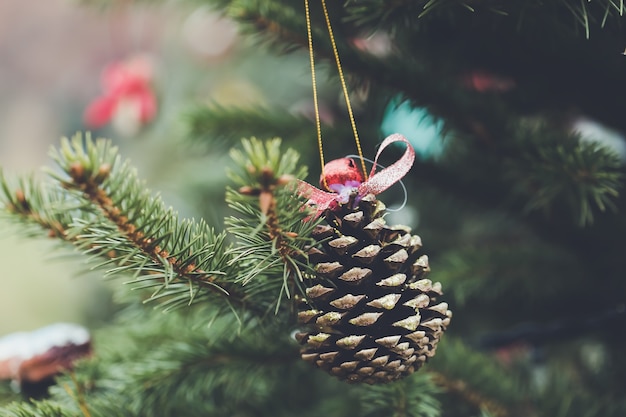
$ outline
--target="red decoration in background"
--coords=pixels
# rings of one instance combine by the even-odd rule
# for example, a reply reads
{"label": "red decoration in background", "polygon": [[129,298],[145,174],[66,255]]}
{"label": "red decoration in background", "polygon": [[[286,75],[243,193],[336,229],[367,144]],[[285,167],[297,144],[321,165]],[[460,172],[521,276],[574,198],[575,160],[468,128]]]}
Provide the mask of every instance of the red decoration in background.
{"label": "red decoration in background", "polygon": [[[146,57],[134,57],[130,59],[109,64],[104,70],[101,77],[101,85],[103,94],[90,103],[85,111],[84,116],[85,123],[91,128],[100,128],[118,117],[131,117],[137,125],[144,125],[151,121],[156,116],[157,108],[156,96],[152,87],[153,71],[152,65]],[[130,114],[119,115],[122,112],[129,112]]]}
{"label": "red decoration in background", "polygon": [[516,88],[516,83],[513,78],[502,76],[482,70],[477,70],[461,76],[461,83],[467,88],[481,93],[490,92],[506,92]]}

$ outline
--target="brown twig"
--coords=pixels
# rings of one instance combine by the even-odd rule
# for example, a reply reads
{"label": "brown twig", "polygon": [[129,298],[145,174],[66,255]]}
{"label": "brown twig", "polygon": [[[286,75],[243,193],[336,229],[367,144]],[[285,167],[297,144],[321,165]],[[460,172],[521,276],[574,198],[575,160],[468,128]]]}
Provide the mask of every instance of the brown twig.
{"label": "brown twig", "polygon": [[193,263],[184,265],[177,259],[169,254],[166,250],[155,244],[151,238],[147,237],[123,214],[121,209],[115,205],[113,201],[106,191],[100,187],[100,183],[92,178],[86,178],[81,173],[80,165],[70,166],[70,174],[76,187],[82,191],[87,198],[100,208],[105,217],[115,224],[120,232],[122,232],[133,244],[139,248],[155,262],[161,259],[166,259],[178,275],[183,276],[187,279],[201,283],[212,284],[216,279],[215,275],[208,274],[200,269]]}
{"label": "brown twig", "polygon": [[71,371],[68,373],[76,388],[76,394],[71,388],[68,384],[62,384],[62,386],[67,393],[77,402],[78,406],[82,413],[84,417],[91,417],[84,395],[83,388],[79,383],[73,371]]}
{"label": "brown twig", "polygon": [[50,237],[54,237],[61,238],[65,240],[69,240],[65,227],[59,222],[46,219],[36,212],[32,210],[31,206],[27,199],[23,190],[17,189],[14,193],[14,200],[6,205],[7,210],[12,213],[21,215],[44,228],[48,230]]}
{"label": "brown twig", "polygon": [[98,175],[94,177],[85,175],[84,167],[79,163],[74,163],[69,168],[68,172],[73,182],[65,184],[67,188],[74,188],[83,192],[84,196],[97,206],[108,220],[115,224],[120,231],[138,248],[155,262],[160,262],[163,258],[168,262],[178,277],[214,290],[218,293],[226,296],[231,300],[237,300],[243,303],[244,295],[239,293],[239,288],[222,282],[218,283],[216,275],[204,271],[193,263],[184,263],[162,248],[137,228],[114,202],[108,194],[101,186],[102,182],[109,174],[110,166],[104,164],[99,168]]}
{"label": "brown twig", "polygon": [[[277,187],[287,185],[295,179],[291,176],[287,175],[276,177],[273,171],[268,166],[261,169],[259,180],[260,186],[256,187],[243,187],[239,189],[240,193],[253,196],[258,194],[259,204],[259,208],[262,214],[266,215],[267,234],[270,241],[275,241],[275,246],[283,262],[290,271],[289,290],[291,294],[295,293],[297,271],[295,271],[292,259],[294,256],[294,249],[290,247],[288,239],[297,237],[296,232],[284,231],[281,226],[277,210],[277,205],[275,193]],[[256,169],[249,167],[250,171]]]}
{"label": "brown twig", "polygon": [[246,195],[257,195],[259,200],[259,208],[262,214],[266,215],[267,234],[270,240],[275,240],[277,249],[281,257],[285,260],[293,255],[293,251],[288,244],[287,238],[292,238],[297,236],[294,232],[284,231],[281,226],[276,208],[276,202],[275,191],[277,186],[284,186],[294,180],[292,176],[286,175],[277,178],[269,167],[264,167],[259,174],[260,187],[240,187],[239,192]]}
{"label": "brown twig", "polygon": [[481,410],[485,410],[495,417],[511,417],[512,415],[510,411],[501,404],[496,401],[489,398],[467,386],[467,385],[463,380],[457,379],[451,379],[439,372],[431,372],[431,375],[435,383],[445,388],[447,392],[456,395],[461,398],[466,402]]}

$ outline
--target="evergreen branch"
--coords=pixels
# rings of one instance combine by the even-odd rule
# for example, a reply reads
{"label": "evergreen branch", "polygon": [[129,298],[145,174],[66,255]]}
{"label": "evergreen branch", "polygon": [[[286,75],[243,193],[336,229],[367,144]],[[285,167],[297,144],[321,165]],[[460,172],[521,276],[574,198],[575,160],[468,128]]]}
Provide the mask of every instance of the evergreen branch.
{"label": "evergreen branch", "polygon": [[[228,219],[228,231],[238,238],[239,244],[232,249],[232,262],[245,263],[244,269],[237,280],[243,285],[247,285],[260,276],[271,277],[282,277],[282,282],[273,279],[274,286],[280,285],[279,300],[275,303],[278,310],[284,293],[289,299],[300,286],[306,271],[310,273],[304,249],[313,242],[309,236],[316,222],[304,220],[309,214],[304,209],[304,200],[298,197],[294,184],[293,176],[302,178],[306,175],[304,169],[296,170],[298,154],[291,149],[281,154],[280,140],[276,139],[263,143],[253,138],[243,142],[243,151],[233,150],[230,155],[241,169],[237,172],[231,172],[231,179],[240,186],[239,191],[229,190],[226,197],[229,205],[239,213],[241,217]],[[258,224],[259,227],[252,229],[248,224]]]}
{"label": "evergreen branch", "polygon": [[73,383],[76,388],[76,392],[73,391],[71,387],[67,384],[62,384],[63,389],[75,400],[84,417],[91,417],[91,414],[85,400],[83,387],[78,382],[74,374],[74,371],[69,371],[69,375]]}
{"label": "evergreen branch", "polygon": [[565,369],[561,366],[550,366],[546,371],[546,385],[540,389],[534,388],[534,404],[544,417],[567,417],[571,416],[584,417],[594,417],[598,416],[609,417],[620,417],[626,415],[626,404],[621,391],[608,391],[599,387],[589,387],[583,388],[582,383],[577,374],[570,369]]}
{"label": "evergreen branch", "polygon": [[509,410],[499,403],[468,387],[464,381],[456,379],[450,379],[443,374],[436,372],[431,373],[434,381],[448,392],[459,397],[465,402],[475,407],[480,410],[486,411],[490,415],[497,417],[507,417],[511,416]]}
{"label": "evergreen branch", "polygon": [[[395,47],[388,56],[381,58],[358,52],[350,46],[350,36],[356,31],[348,24],[339,22],[343,18],[353,16],[351,7],[360,7],[354,5],[336,10],[337,39],[345,71],[370,81],[372,85],[385,86],[391,90],[400,92],[418,106],[426,107],[432,115],[444,118],[449,126],[453,126],[458,130],[471,133],[475,137],[493,141],[511,134],[507,129],[513,115],[528,115],[528,105],[535,106],[539,103],[554,103],[554,95],[564,98],[563,103],[576,106],[593,117],[619,127],[624,120],[606,105],[606,100],[596,98],[598,91],[614,91],[616,85],[606,85],[599,81],[593,83],[592,90],[583,94],[571,95],[572,85],[554,82],[556,76],[579,63],[565,60],[571,53],[558,60],[568,65],[552,69],[540,78],[528,79],[528,74],[543,70],[528,63],[573,50],[584,52],[599,49],[589,42],[579,45],[568,39],[568,49],[554,51],[548,43],[525,59],[520,57],[515,48],[527,48],[529,40],[515,33],[510,22],[504,23],[500,34],[492,29],[477,30],[473,20],[488,22],[481,13],[461,21],[463,28],[457,28],[458,22],[428,25],[412,23],[409,30],[420,32],[395,39]],[[288,4],[284,10],[277,11],[274,7],[256,7],[249,1],[241,0],[232,7],[231,16],[253,28],[253,31],[267,34],[281,45],[287,44],[307,48],[304,25],[296,7]],[[519,87],[506,94],[477,94],[464,87],[458,77],[466,71],[476,71],[477,67],[504,74],[516,80]],[[315,54],[332,60],[332,50],[322,24],[313,19]],[[515,52],[508,55],[475,49],[475,45],[483,45],[485,41],[498,36],[506,37]],[[594,77],[600,80],[620,65],[599,53],[596,58],[606,60],[604,73],[596,72]],[[387,12],[398,4],[411,6],[421,2],[385,2],[377,8],[372,6],[372,13]],[[440,34],[447,31],[468,32],[460,37],[449,38]],[[405,19],[412,14],[400,7],[399,18]],[[410,50],[411,54],[397,54],[396,50]],[[528,89],[530,81],[542,87]],[[581,71],[592,71],[596,69],[581,67]],[[618,44],[609,46],[615,50],[623,45]],[[451,61],[450,55],[459,57]],[[503,68],[501,62],[510,63]],[[486,28],[490,25],[478,25]]]}
{"label": "evergreen branch", "polygon": [[[200,340],[195,343],[188,341],[170,343],[162,348],[160,354],[151,355],[144,359],[141,368],[137,366],[133,371],[136,375],[141,391],[136,394],[141,397],[143,411],[150,410],[157,414],[166,410],[165,415],[175,415],[184,410],[176,410],[177,405],[169,400],[174,394],[182,395],[185,391],[198,390],[223,393],[230,401],[223,403],[217,394],[208,402],[214,402],[214,407],[226,410],[245,409],[247,403],[254,403],[267,388],[265,387],[274,374],[290,366],[297,358],[296,354],[283,352],[259,351],[258,346],[253,346],[248,343],[240,341],[240,347],[233,344],[222,346],[207,346],[206,340]],[[204,383],[198,385],[198,379]]]}
{"label": "evergreen branch", "polygon": [[507,178],[514,192],[524,197],[526,211],[542,210],[548,215],[559,211],[565,201],[565,208],[571,210],[580,226],[588,225],[593,222],[595,209],[603,212],[608,209],[617,210],[613,200],[618,196],[622,183],[621,163],[617,155],[598,144],[581,141],[577,136],[565,136],[540,127],[528,126],[521,130],[517,140],[519,144],[517,149],[518,155],[507,159],[505,166]]}
{"label": "evergreen branch", "polygon": [[[394,54],[380,58],[359,52],[349,45],[349,40],[344,37],[343,25],[337,22],[336,26],[338,47],[342,58],[342,65],[346,72],[373,85],[400,92],[411,100],[415,106],[427,107],[431,115],[446,119],[446,124],[470,133],[480,140],[489,141],[501,134],[509,120],[509,109],[504,100],[494,96],[479,95],[468,91],[459,84],[452,88],[450,80],[455,80],[458,75],[458,68],[454,68],[454,73],[444,70],[440,66],[430,67],[423,62],[411,62],[411,56],[398,56]],[[277,46],[291,45],[301,48],[309,48],[304,23],[297,10],[291,5],[280,8],[264,8],[254,7],[248,0],[230,4],[228,9],[232,17],[247,25],[249,30],[262,33]],[[334,57],[325,26],[321,22],[319,27],[314,25],[313,33],[316,56],[332,61]],[[491,129],[487,130],[483,120],[491,120]],[[403,12],[402,17],[409,16]]]}
{"label": "evergreen branch", "polygon": [[[64,225],[59,222],[45,218],[39,213],[33,211],[29,202],[23,189],[19,188],[14,190],[13,195],[11,193],[8,188],[4,189],[5,197],[8,201],[8,203],[5,208],[10,213],[16,214],[31,222],[38,224],[42,227],[49,230],[51,236],[63,237],[67,233]],[[4,177],[2,180],[3,187],[6,183]]]}
{"label": "evergreen branch", "polygon": [[[486,16],[492,20],[498,17],[504,17],[508,21],[517,22],[516,26],[519,31],[526,30],[536,22],[527,16],[541,14],[546,15],[547,20],[560,22],[552,26],[563,28],[567,26],[570,32],[562,35],[567,36],[576,35],[582,27],[586,38],[590,37],[592,26],[604,27],[611,17],[617,24],[624,13],[624,2],[612,0],[597,0],[593,2],[573,0],[564,0],[548,3],[535,0],[528,0],[514,3],[496,0],[424,0],[420,1],[402,0],[390,2],[383,0],[349,0],[345,3],[351,20],[360,25],[391,25],[396,27],[400,25],[416,27],[427,25],[426,18],[437,19],[445,19],[449,21],[463,18],[470,19],[474,18],[476,14],[488,12],[494,13],[494,17]],[[575,22],[574,26],[562,24],[571,22]]]}
{"label": "evergreen branch", "polygon": [[137,179],[128,162],[123,163],[108,141],[100,140],[94,142],[88,137],[84,142],[79,134],[71,140],[63,140],[60,151],[53,151],[52,156],[69,177],[52,174],[65,189],[75,193],[82,199],[98,209],[104,221],[93,222],[76,220],[68,234],[85,252],[110,256],[112,261],[106,261],[101,265],[118,264],[116,268],[109,269],[108,274],[134,272],[141,275],[135,281],[141,288],[156,287],[150,300],[164,299],[163,305],[171,308],[195,301],[201,291],[205,294],[212,293],[224,297],[228,303],[243,304],[245,296],[237,285],[229,280],[226,272],[228,260],[224,252],[225,233],[217,235],[204,222],[196,223],[189,220],[179,221],[172,209],[166,209],[159,198],[154,198]]}
{"label": "evergreen branch", "polygon": [[[374,85],[383,86],[395,91],[401,91],[413,101],[415,105],[427,107],[432,115],[446,119],[447,124],[472,133],[478,138],[489,141],[499,132],[487,131],[484,125],[476,120],[499,119],[500,125],[505,126],[506,107],[504,102],[494,97],[481,97],[458,88],[453,92],[450,88],[450,78],[456,77],[457,73],[442,77],[441,68],[436,69],[438,77],[434,78],[432,72],[423,65],[412,65],[410,70],[405,70],[408,57],[392,55],[381,59],[357,52],[352,47],[345,47],[346,39],[338,36],[338,46],[341,50],[342,64],[345,70],[353,75]],[[298,10],[291,5],[279,8],[259,8],[246,1],[242,1],[235,4],[226,3],[231,16],[245,24],[253,31],[263,33],[268,38],[275,41],[273,45],[284,46],[285,44],[302,48],[308,48],[305,27]],[[334,57],[325,26],[321,23],[321,27],[313,26],[313,33],[316,56],[332,61]],[[343,34],[342,27],[336,27],[339,34]],[[387,9],[382,4],[380,9]],[[403,12],[404,17],[409,16]]]}
{"label": "evergreen branch", "polygon": [[395,417],[437,417],[441,415],[441,406],[436,397],[441,391],[428,373],[421,372],[412,375],[399,381],[389,384],[371,386],[368,390],[362,393],[362,404],[364,417],[390,416]]}
{"label": "evergreen branch", "polygon": [[[0,169],[0,190],[2,194],[1,200],[3,204],[3,208],[5,213],[21,220],[24,224],[35,225],[48,231],[48,236],[70,241],[67,232],[74,217],[83,216],[88,217],[92,214],[79,201],[53,185],[37,181],[34,177],[20,178],[18,184],[12,184]],[[37,230],[37,234],[41,233]]]}
{"label": "evergreen branch", "polygon": [[59,405],[59,404],[54,401],[42,400],[44,401],[30,402],[14,402],[2,408],[3,417],[67,417],[71,416],[73,417],[78,415],[75,409]]}
{"label": "evergreen branch", "polygon": [[[304,170],[297,168],[297,154],[293,151],[281,152],[279,140],[269,141],[267,146],[256,140],[244,141],[244,152],[233,151],[233,157],[242,169],[232,177],[241,187],[239,192],[229,191],[229,202],[235,210],[245,215],[244,219],[230,219],[230,232],[243,244],[228,251],[225,246],[226,233],[216,234],[204,222],[180,221],[172,209],[165,209],[160,199],[153,197],[137,179],[128,162],[123,162],[107,141],[83,139],[78,135],[71,141],[64,139],[60,151],[53,151],[54,158],[65,174],[51,173],[61,186],[53,193],[45,193],[44,188],[31,185],[12,191],[5,179],[1,181],[8,211],[50,230],[52,234],[72,243],[97,260],[96,267],[106,269],[105,275],[134,275],[133,283],[136,289],[152,289],[153,293],[147,301],[158,300],[163,308],[170,309],[190,304],[202,296],[217,295],[228,304],[253,308],[262,312],[274,304],[278,309],[284,293],[289,299],[300,285],[307,266],[303,248],[310,244],[310,232],[315,222],[302,222],[307,215],[294,187],[286,186],[295,176],[304,177]],[[245,304],[252,295],[261,296],[253,306]],[[22,189],[27,191],[32,201],[28,200]],[[71,203],[73,210],[67,210]]]}
{"label": "evergreen branch", "polygon": [[235,108],[227,108],[217,105],[212,105],[207,107],[199,107],[190,112],[187,116],[190,137],[197,140],[210,138],[211,147],[215,146],[217,139],[222,138],[225,142],[230,143],[243,137],[255,136],[264,138],[275,137],[289,138],[291,142],[299,144],[299,150],[304,153],[306,149],[312,143],[311,122],[303,117],[284,113],[284,110]]}
{"label": "evergreen branch", "polygon": [[234,19],[244,22],[251,23],[255,26],[257,31],[262,32],[270,33],[288,41],[294,41],[298,43],[299,36],[291,38],[294,33],[300,33],[285,27],[277,22],[288,22],[304,29],[304,11],[303,4],[298,4],[289,1],[282,4],[279,2],[265,2],[257,0],[211,0],[218,7],[225,10],[228,15]]}
{"label": "evergreen branch", "polygon": [[[110,415],[131,416],[160,415],[198,415],[209,416],[232,415],[247,409],[259,409],[275,399],[275,391],[282,388],[285,378],[298,360],[297,350],[289,343],[287,331],[273,323],[263,326],[256,320],[249,321],[243,326],[238,326],[233,315],[220,315],[209,325],[196,326],[192,323],[205,322],[208,311],[197,309],[186,315],[174,314],[159,317],[147,316],[137,324],[138,317],[128,317],[131,322],[118,324],[106,330],[103,339],[116,341],[117,348],[111,351],[105,350],[93,361],[81,363],[76,372],[90,376],[87,381],[91,388],[86,390],[85,395],[93,415],[106,415],[102,411],[107,399],[118,398]],[[54,393],[57,401],[63,404],[73,402],[71,397],[57,389]],[[145,350],[145,346],[158,343],[159,349]],[[127,414],[121,413],[123,405],[128,407]],[[60,382],[69,380],[65,375]],[[240,331],[233,331],[236,326]]]}
{"label": "evergreen branch", "polygon": [[[390,32],[397,32],[408,27],[412,30],[427,31],[434,28],[436,23],[453,24],[461,20],[470,21],[480,19],[491,26],[498,23],[515,27],[519,32],[532,30],[539,22],[546,21],[556,22],[551,25],[561,31],[560,36],[565,37],[577,36],[581,28],[588,39],[594,26],[604,28],[609,19],[618,26],[624,14],[624,2],[620,0],[596,0],[592,2],[582,2],[578,0],[562,0],[547,3],[539,0],[527,0],[514,3],[500,0],[374,0],[348,0],[339,4],[328,4],[338,12],[332,12],[331,17],[339,13],[348,21],[360,27],[376,28],[381,27]],[[232,17],[239,20],[247,20],[244,16],[255,10],[259,12],[258,29],[275,34],[289,42],[293,41],[292,33],[305,33],[299,30],[285,30],[285,25],[277,22],[289,22],[294,26],[304,15],[301,4],[286,0],[278,0],[270,2],[258,0],[212,0],[211,3],[224,10]],[[538,15],[545,16],[545,20],[528,17]]]}
{"label": "evergreen branch", "polygon": [[[79,175],[73,175],[74,187],[81,190],[90,201],[101,209],[106,218],[116,225],[118,230],[135,246],[155,262],[166,260],[176,275],[205,285],[214,286],[218,275],[201,270],[191,259],[179,259],[160,246],[153,238],[149,237],[143,232],[123,214],[121,207],[117,206],[110,196],[101,188],[99,183],[91,180],[85,180]],[[195,243],[193,239],[181,249],[181,255]],[[192,223],[188,223],[182,227],[188,226]],[[183,231],[183,235],[188,234]]]}
{"label": "evergreen branch", "polygon": [[[89,412],[92,417],[130,417],[191,415],[214,416],[235,415],[238,411],[260,409],[275,401],[277,391],[294,385],[286,383],[298,360],[297,350],[289,343],[288,332],[272,323],[262,327],[257,320],[248,321],[242,328],[233,316],[220,314],[218,309],[201,308],[164,315],[155,315],[144,309],[137,310],[108,328],[99,330],[95,336],[99,354],[95,358],[78,363],[73,372],[77,375],[65,374],[58,377],[58,386],[51,388],[52,397],[49,401],[0,407],[1,416],[10,415],[7,410],[20,410],[19,417],[38,417],[42,415],[58,417],[79,417],[82,412],[77,400],[82,395],[81,403],[89,405]],[[206,326],[206,318],[214,314],[219,315],[210,326]],[[48,408],[60,411],[56,414],[44,414]],[[146,345],[159,348],[146,349]]]}
{"label": "evergreen branch", "polygon": [[470,349],[459,340],[451,339],[448,335],[445,342],[438,347],[437,355],[428,365],[428,370],[433,376],[434,381],[453,394],[457,395],[464,403],[487,411],[495,416],[501,417],[518,415],[514,410],[521,410],[527,395],[525,391],[521,391],[519,382],[506,373],[504,369],[494,363],[493,359]]}

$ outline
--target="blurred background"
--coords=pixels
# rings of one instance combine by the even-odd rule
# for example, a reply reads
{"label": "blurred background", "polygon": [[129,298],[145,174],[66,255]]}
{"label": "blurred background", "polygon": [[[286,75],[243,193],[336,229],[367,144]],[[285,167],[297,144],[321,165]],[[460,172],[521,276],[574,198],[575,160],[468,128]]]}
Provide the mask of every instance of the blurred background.
{"label": "blurred background", "polygon": [[[47,156],[49,147],[58,144],[60,138],[87,129],[111,138],[131,158],[150,188],[162,190],[166,200],[185,211],[184,199],[176,193],[172,176],[186,170],[201,170],[201,166],[177,159],[179,127],[175,121],[183,110],[180,105],[181,99],[195,96],[198,101],[257,102],[263,99],[263,93],[240,76],[232,63],[246,48],[240,44],[234,25],[203,8],[181,8],[132,6],[123,1],[105,9],[66,0],[6,0],[0,3],[0,165],[8,176],[33,172],[42,176],[40,168],[51,163]],[[103,319],[109,314],[111,293],[97,275],[85,277],[86,265],[70,250],[58,250],[58,243],[41,238],[30,240],[16,237],[15,226],[0,219],[0,258],[3,262],[0,298],[0,335],[19,330],[30,330],[59,320],[89,324]],[[113,63],[124,63],[139,60],[148,62],[153,80],[158,78],[158,120],[149,126],[136,121],[132,110],[101,127],[90,126],[83,116],[87,107],[102,94],[101,77],[104,69]],[[167,157],[170,169],[163,169],[162,160]],[[149,139],[151,144],[148,151],[143,147]]]}

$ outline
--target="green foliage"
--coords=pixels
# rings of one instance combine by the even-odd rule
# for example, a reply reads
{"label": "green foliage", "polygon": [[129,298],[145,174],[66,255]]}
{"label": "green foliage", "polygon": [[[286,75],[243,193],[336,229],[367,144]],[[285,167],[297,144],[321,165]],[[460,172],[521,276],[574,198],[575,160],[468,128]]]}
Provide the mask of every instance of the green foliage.
{"label": "green foliage", "polygon": [[417,19],[426,19],[434,15],[438,18],[454,19],[465,14],[493,14],[492,18],[505,18],[513,23],[520,30],[533,25],[532,16],[539,14],[547,15],[547,19],[560,22],[556,25],[568,29],[567,35],[583,33],[589,39],[593,27],[604,27],[608,22],[617,21],[624,15],[624,5],[621,1],[607,0],[588,2],[581,2],[569,0],[561,0],[556,2],[548,3],[532,0],[513,3],[500,1],[491,1],[481,2],[462,0],[434,0],[389,2],[384,0],[347,0],[346,5],[355,21],[362,24],[381,19],[404,23],[408,25],[414,24]]}
{"label": "green foliage", "polygon": [[465,389],[477,392],[490,392],[489,399],[504,404],[519,405],[525,397],[521,382],[517,381],[508,374],[507,370],[495,363],[491,357],[472,349],[460,340],[452,337],[446,337],[446,340],[441,343],[436,356],[428,366],[436,372],[440,372],[449,379],[463,381]]}
{"label": "green foliage", "polygon": [[277,185],[283,176],[288,176],[292,177],[283,180],[289,180],[306,176],[306,168],[298,166],[299,154],[291,148],[284,152],[281,148],[281,140],[277,138],[271,140],[263,141],[253,138],[242,142],[243,150],[233,149],[230,154],[238,169],[232,172],[230,176],[234,183],[239,186],[247,186],[262,189]]}
{"label": "green foliage", "polygon": [[[229,252],[232,256],[231,263],[238,263],[241,268],[237,280],[242,285],[247,286],[252,282],[256,283],[267,282],[279,287],[265,286],[261,287],[262,292],[271,289],[272,294],[280,294],[275,308],[278,309],[283,295],[290,299],[296,293],[303,293],[299,288],[305,272],[311,273],[303,249],[312,244],[311,232],[317,222],[304,220],[311,214],[303,209],[305,200],[297,195],[295,177],[305,178],[306,170],[297,167],[298,155],[293,149],[282,153],[279,139],[262,142],[254,138],[243,142],[243,150],[232,149],[231,156],[238,168],[230,174],[234,183],[245,188],[245,192],[229,189],[225,198],[238,215],[227,218],[226,222],[229,232],[237,238],[237,245]],[[274,277],[283,277],[280,282]],[[249,225],[259,225],[252,229]]]}
{"label": "green foliage", "polygon": [[430,375],[423,373],[418,373],[396,383],[373,387],[372,389],[363,393],[363,417],[367,416],[412,417],[436,417],[440,415],[441,411],[441,407],[435,396],[437,394],[441,392],[434,384],[431,380]]}
{"label": "green foliage", "polygon": [[36,236],[41,235],[41,228],[48,229],[53,235],[62,236],[74,218],[87,218],[91,216],[88,208],[78,200],[64,192],[58,187],[41,181],[32,176],[25,177],[14,180],[8,179],[0,169],[0,183],[2,195],[2,208],[1,215],[12,218],[26,228],[22,229]]}
{"label": "green foliage", "polygon": [[[304,146],[312,140],[311,122],[303,118],[287,114],[283,111],[264,109],[257,109],[227,108],[216,105],[209,107],[197,107],[187,115],[189,128],[189,134],[191,138],[206,145],[208,137],[212,147],[221,139],[228,144],[239,139],[243,136],[270,137],[282,137],[294,142],[302,142]],[[247,129],[247,133],[243,134],[242,128]]]}
{"label": "green foliage", "polygon": [[[52,151],[53,157],[64,173],[51,172],[56,184],[36,186],[32,183],[22,191],[29,210],[18,211],[24,220],[37,223],[44,227],[57,227],[53,231],[91,256],[95,268],[105,268],[105,276],[133,276],[133,287],[137,289],[149,289],[153,291],[146,301],[159,300],[162,306],[170,308],[191,303],[200,298],[212,296],[223,300],[230,286],[226,273],[228,260],[225,254],[225,233],[217,234],[206,223],[180,219],[171,208],[166,208],[160,198],[152,196],[129,163],[121,159],[110,142],[101,139],[96,141],[76,135],[72,140],[64,139],[59,151]],[[7,184],[3,188],[8,209],[19,206]],[[87,215],[72,216],[72,211],[67,212],[67,204],[59,205],[58,201],[71,201]],[[56,187],[55,193],[46,193],[46,189]]]}
{"label": "green foliage", "polygon": [[[278,379],[278,375],[297,357],[286,339],[287,335],[278,336],[271,327],[259,327],[257,321],[241,328],[233,317],[221,316],[211,322],[210,326],[198,327],[207,311],[200,311],[186,318],[175,314],[130,331],[132,345],[124,351],[112,351],[94,371],[98,378],[96,388],[90,395],[97,397],[121,394],[125,397],[133,415],[222,415],[240,410],[254,409],[261,401],[266,401]],[[142,347],[159,339],[160,347],[146,352]],[[116,329],[110,336],[128,338],[129,332]],[[114,366],[113,362],[118,362],[124,366]],[[115,392],[107,392],[107,387],[111,387]],[[196,398],[191,403],[185,399]]]}
{"label": "green foliage", "polygon": [[[168,310],[206,299],[225,308],[247,308],[262,311],[278,305],[276,296],[286,291],[289,296],[294,292],[287,287],[292,272],[297,273],[303,267],[302,248],[309,243],[308,235],[314,224],[300,221],[308,215],[301,210],[302,200],[297,198],[294,188],[284,186],[296,177],[305,175],[305,171],[297,165],[297,154],[292,150],[282,152],[278,140],[270,141],[267,147],[257,140],[244,142],[244,153],[233,151],[233,156],[241,166],[242,174],[232,174],[236,181],[249,187],[271,187],[275,202],[273,212],[280,211],[274,236],[263,230],[268,221],[266,213],[261,213],[252,196],[247,196],[231,190],[228,199],[234,209],[251,216],[243,221],[239,218],[232,218],[229,231],[244,244],[229,249],[225,232],[217,233],[203,221],[180,220],[176,213],[148,190],[128,161],[123,161],[108,141],[85,139],[78,134],[71,140],[63,139],[60,151],[53,151],[53,157],[64,173],[51,172],[56,183],[40,184],[32,180],[21,180],[16,190],[3,178],[4,206],[8,212],[16,215],[23,221],[39,225],[76,246],[91,257],[94,268],[103,268],[105,276],[131,276],[132,289],[151,290],[144,302],[155,301]],[[252,295],[256,296],[252,304],[246,300]],[[245,255],[257,256],[252,263]],[[251,282],[262,271],[264,277]],[[272,274],[277,268],[282,271],[278,276]],[[280,234],[280,246],[276,244]]]}
{"label": "green foliage", "polygon": [[[54,401],[49,404],[50,410],[59,410],[57,415],[79,415],[79,407],[87,409],[92,416],[136,416],[157,415],[216,416],[239,412],[246,414],[264,406],[282,380],[282,375],[297,357],[285,333],[277,334],[275,327],[260,327],[257,321],[242,329],[232,315],[221,315],[209,324],[201,325],[207,315],[216,314],[204,308],[182,314],[156,315],[144,311],[131,314],[131,321],[118,321],[115,326],[100,332],[96,337],[99,353],[95,361],[83,362],[74,372],[81,377],[62,377],[53,391]],[[33,406],[14,404],[9,409],[24,410],[22,415],[37,415],[40,410],[46,412],[49,403],[41,401]],[[146,350],[151,345],[159,347]]]}
{"label": "green foliage", "polygon": [[[2,177],[4,214],[46,229],[90,255],[95,268],[103,268],[105,276],[130,276],[133,289],[152,291],[143,301],[159,301],[166,311],[192,303],[211,306],[188,317],[191,312],[152,317],[151,325],[143,318],[133,317],[132,327],[111,328],[98,346],[114,346],[109,358],[101,352],[98,361],[87,363],[77,370],[78,380],[73,376],[60,381],[54,396],[60,403],[15,404],[8,408],[24,415],[40,409],[53,415],[74,415],[88,405],[94,408],[93,415],[223,415],[229,412],[267,408],[276,391],[288,387],[276,383],[294,377],[288,372],[297,356],[287,328],[276,325],[290,326],[288,316],[275,318],[261,327],[261,320],[266,312],[278,311],[294,293],[301,279],[301,269],[307,269],[303,248],[311,243],[310,232],[315,223],[303,221],[309,215],[296,191],[295,178],[305,176],[305,168],[298,166],[298,154],[292,150],[284,151],[278,138],[264,143],[255,139],[244,141],[242,150],[233,150],[232,155],[239,167],[230,174],[240,190],[228,190],[228,200],[235,211],[247,217],[232,218],[227,229],[236,239],[236,245],[226,245],[226,232],[217,234],[202,222],[181,220],[144,186],[129,163],[122,160],[108,141],[85,139],[78,135],[71,140],[63,140],[61,149],[52,153],[63,173],[52,173],[52,182],[18,181],[19,189]],[[211,398],[194,406],[183,398],[202,397],[211,392]],[[237,310],[237,315],[222,314],[227,306]],[[159,348],[146,353],[145,346],[158,343]],[[260,338],[267,341],[265,349],[259,343]]]}
{"label": "green foliage", "polygon": [[13,403],[3,409],[3,416],[10,417],[58,417],[79,416],[76,409],[63,407],[52,401],[39,401],[32,403]]}
{"label": "green foliage", "polygon": [[622,398],[600,391],[590,392],[584,388],[573,378],[573,373],[563,373],[563,369],[553,369],[549,369],[549,385],[542,390],[538,389],[536,393],[538,406],[547,415],[558,417],[565,417],[573,415],[583,417],[606,416],[620,416],[626,414],[626,401]]}
{"label": "green foliage", "polygon": [[522,131],[523,136],[517,139],[519,144],[519,154],[508,158],[507,179],[515,193],[521,195],[526,202],[524,206],[527,211],[542,210],[547,218],[566,210],[571,209],[573,216],[581,226],[592,224],[594,208],[602,212],[609,208],[616,211],[615,202],[623,175],[620,169],[621,163],[617,155],[595,143],[584,142],[574,136],[564,138],[545,130],[531,128]]}
{"label": "green foliage", "polygon": [[[539,318],[547,313],[535,305],[531,308],[510,305],[507,300],[511,297],[518,297],[534,304],[544,301],[549,305],[569,293],[573,294],[584,289],[585,283],[582,265],[576,258],[520,231],[519,226],[515,232],[504,233],[493,236],[482,236],[482,242],[476,243],[473,238],[462,238],[458,241],[459,245],[448,250],[439,259],[440,270],[436,276],[453,295],[459,307],[475,309],[487,313],[495,307],[506,318],[517,317],[521,322],[531,315]],[[562,273],[566,276],[567,290],[563,289],[563,283],[556,280]],[[485,307],[474,305],[478,303],[484,303]],[[502,222],[501,227],[511,227]],[[490,317],[496,321],[500,316]],[[475,223],[479,224],[480,220],[474,219]]]}

